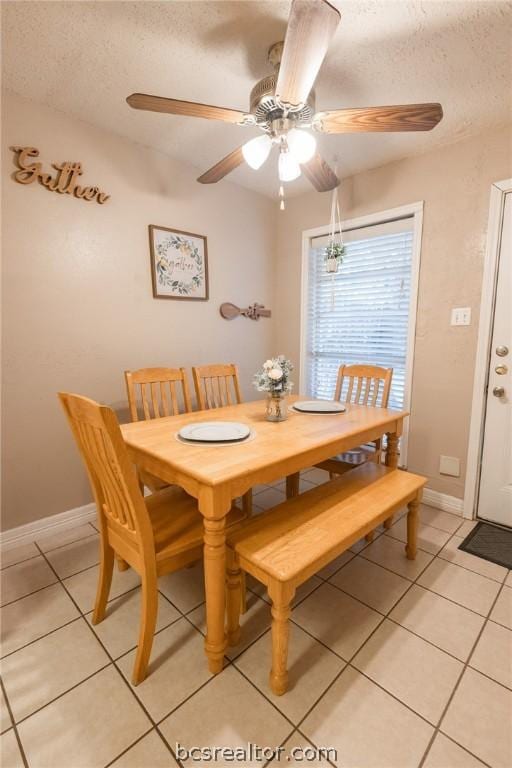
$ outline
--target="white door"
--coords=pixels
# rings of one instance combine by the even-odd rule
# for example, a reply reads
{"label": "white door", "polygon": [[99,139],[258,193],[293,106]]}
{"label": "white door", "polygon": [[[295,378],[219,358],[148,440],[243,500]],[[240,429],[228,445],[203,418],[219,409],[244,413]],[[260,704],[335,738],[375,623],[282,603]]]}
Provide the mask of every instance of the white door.
{"label": "white door", "polygon": [[478,517],[507,526],[512,527],[512,193],[507,193],[505,199],[496,287],[494,316],[488,380],[478,511]]}

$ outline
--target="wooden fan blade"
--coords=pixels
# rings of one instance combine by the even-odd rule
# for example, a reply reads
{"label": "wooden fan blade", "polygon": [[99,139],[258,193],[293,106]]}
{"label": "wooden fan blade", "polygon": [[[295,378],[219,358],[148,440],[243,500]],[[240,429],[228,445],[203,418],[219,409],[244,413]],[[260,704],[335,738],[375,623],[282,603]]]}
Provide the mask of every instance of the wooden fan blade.
{"label": "wooden fan blade", "polygon": [[317,152],[312,159],[307,163],[300,165],[304,174],[315,188],[320,192],[332,190],[341,183],[334,172]]}
{"label": "wooden fan blade", "polygon": [[345,109],[319,112],[314,117],[313,126],[316,130],[328,133],[378,132],[409,131],[428,131],[435,127],[443,117],[443,111],[441,105],[437,103],[418,104]]}
{"label": "wooden fan blade", "polygon": [[185,101],[138,93],[134,93],[127,97],[126,101],[132,108],[141,110],[218,120],[231,123],[242,123],[246,113],[237,110],[221,107],[212,106],[194,102]]}
{"label": "wooden fan blade", "polygon": [[199,177],[197,181],[204,184],[216,183],[238,167],[244,160],[241,146],[229,154]]}
{"label": "wooden fan blade", "polygon": [[325,0],[293,0],[285,38],[284,47],[276,87],[276,98],[285,108],[296,109],[303,105],[306,101],[312,88],[340,19],[340,13]]}

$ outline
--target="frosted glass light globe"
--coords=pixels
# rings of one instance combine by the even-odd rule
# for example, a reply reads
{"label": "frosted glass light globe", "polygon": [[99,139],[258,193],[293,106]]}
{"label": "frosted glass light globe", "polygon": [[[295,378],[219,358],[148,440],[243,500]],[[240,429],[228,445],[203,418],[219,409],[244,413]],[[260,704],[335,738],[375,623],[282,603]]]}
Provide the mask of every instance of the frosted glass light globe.
{"label": "frosted glass light globe", "polygon": [[308,162],[313,156],[316,150],[316,140],[314,136],[304,130],[292,129],[287,135],[287,143],[289,149],[299,164]]}
{"label": "frosted glass light globe", "polygon": [[279,157],[278,169],[280,181],[285,182],[291,181],[297,178],[301,175],[301,170],[298,162],[291,152],[287,151],[281,151]]}
{"label": "frosted glass light globe", "polygon": [[242,154],[247,164],[252,168],[256,170],[260,168],[267,159],[272,147],[272,141],[266,134],[252,139],[242,146]]}

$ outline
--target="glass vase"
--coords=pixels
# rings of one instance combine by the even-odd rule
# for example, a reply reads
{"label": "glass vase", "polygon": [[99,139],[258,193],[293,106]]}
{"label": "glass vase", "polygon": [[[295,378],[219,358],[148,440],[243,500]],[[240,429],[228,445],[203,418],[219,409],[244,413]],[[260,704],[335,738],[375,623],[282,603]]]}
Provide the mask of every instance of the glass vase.
{"label": "glass vase", "polygon": [[277,394],[270,394],[267,396],[266,415],[267,420],[271,422],[280,422],[286,420],[287,416],[287,408],[286,395],[281,393]]}

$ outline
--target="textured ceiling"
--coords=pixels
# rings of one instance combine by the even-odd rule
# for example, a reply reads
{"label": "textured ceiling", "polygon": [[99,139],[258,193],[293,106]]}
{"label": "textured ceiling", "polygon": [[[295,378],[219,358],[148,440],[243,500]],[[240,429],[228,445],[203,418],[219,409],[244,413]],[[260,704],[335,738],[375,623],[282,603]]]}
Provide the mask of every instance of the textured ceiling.
{"label": "textured ceiling", "polygon": [[[20,94],[187,161],[203,171],[255,133],[255,129],[191,118],[133,111],[125,104],[125,96],[137,91],[247,110],[251,85],[270,71],[266,59],[267,47],[284,36],[290,4],[280,0],[145,2],[37,2],[2,2],[3,85]],[[335,0],[343,17],[316,83],[317,109],[441,101],[445,117],[433,133],[322,136],[319,144],[327,160],[338,158],[338,174],[345,176],[438,146],[511,120],[512,10],[511,3],[473,0],[457,1]],[[255,172],[244,166],[230,175],[229,179],[270,196],[277,192],[277,159],[273,154],[265,167]],[[312,189],[305,179],[288,184],[288,195]]]}

